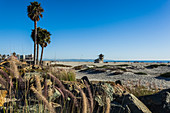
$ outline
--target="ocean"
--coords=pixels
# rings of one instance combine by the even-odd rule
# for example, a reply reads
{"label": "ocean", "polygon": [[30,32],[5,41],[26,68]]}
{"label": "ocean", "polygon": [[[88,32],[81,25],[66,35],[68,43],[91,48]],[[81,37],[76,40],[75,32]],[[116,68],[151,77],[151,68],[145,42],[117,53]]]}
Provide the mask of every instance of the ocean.
{"label": "ocean", "polygon": [[[138,63],[136,62],[143,63],[170,63],[170,60],[104,60],[104,62],[135,62]],[[54,61],[69,62],[94,62],[94,59],[44,59],[44,61]]]}

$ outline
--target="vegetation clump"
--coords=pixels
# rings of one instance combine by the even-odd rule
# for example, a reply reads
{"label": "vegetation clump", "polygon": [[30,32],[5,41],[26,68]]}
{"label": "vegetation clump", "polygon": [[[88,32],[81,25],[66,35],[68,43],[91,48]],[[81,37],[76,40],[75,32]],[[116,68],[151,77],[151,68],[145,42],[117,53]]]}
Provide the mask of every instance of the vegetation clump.
{"label": "vegetation clump", "polygon": [[66,69],[62,68],[50,67],[51,68],[47,71],[53,74],[54,76],[60,80],[71,81],[75,81],[76,79],[76,74],[74,70],[72,69]]}
{"label": "vegetation clump", "polygon": [[170,72],[167,72],[162,74],[161,73],[160,77],[170,78]]}
{"label": "vegetation clump", "polygon": [[[132,81],[125,85],[125,88],[131,93],[137,97],[148,95],[151,95],[156,93],[160,91],[162,89],[160,89],[155,85],[157,84],[153,84],[147,83],[147,85],[145,85],[141,84],[140,79],[139,81],[135,83],[136,82],[132,82]],[[150,86],[154,85],[153,86],[153,87]]]}
{"label": "vegetation clump", "polygon": [[146,68],[150,69],[157,68],[160,66],[168,66],[165,64],[154,64],[146,66]]}
{"label": "vegetation clump", "polygon": [[133,74],[142,75],[147,75],[147,73],[141,72],[137,72]]}
{"label": "vegetation clump", "polygon": [[123,67],[130,66],[127,64],[122,64],[118,65],[115,66],[118,66]]}
{"label": "vegetation clump", "polygon": [[57,67],[73,67],[69,65],[59,64],[55,64],[50,66]]}

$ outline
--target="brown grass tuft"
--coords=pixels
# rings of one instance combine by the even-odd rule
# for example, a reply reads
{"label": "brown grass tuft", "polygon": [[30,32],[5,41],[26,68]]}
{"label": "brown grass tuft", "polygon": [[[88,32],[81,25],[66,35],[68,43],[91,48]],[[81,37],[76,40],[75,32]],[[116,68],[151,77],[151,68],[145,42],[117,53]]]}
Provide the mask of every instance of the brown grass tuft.
{"label": "brown grass tuft", "polygon": [[[25,89],[25,82],[24,82],[22,77],[19,75],[20,76],[14,74],[16,74],[12,69],[11,69],[7,67],[5,68],[8,72],[9,70],[9,74],[10,72],[13,76],[14,75],[14,76],[19,82],[20,87],[21,89]],[[15,77],[17,76],[18,78]]]}
{"label": "brown grass tuft", "polygon": [[65,89],[64,85],[62,84],[60,80],[50,73],[46,74],[51,77],[53,80],[54,82],[55,80],[55,82],[64,94],[66,99],[68,95],[70,97],[73,99],[75,106],[78,106],[76,97],[72,94],[69,90]]}
{"label": "brown grass tuft", "polygon": [[47,96],[49,95],[47,94],[48,88],[47,83],[47,79],[45,79],[44,88],[44,96],[47,100],[49,98]]}
{"label": "brown grass tuft", "polygon": [[40,94],[42,94],[41,82],[40,81],[39,77],[37,75],[35,76],[37,89]]}
{"label": "brown grass tuft", "polygon": [[10,64],[10,69],[13,70],[13,73],[16,78],[19,78],[19,72],[17,66],[14,61],[11,61]]}
{"label": "brown grass tuft", "polygon": [[90,88],[86,80],[84,81],[87,88],[90,99],[90,113],[94,112],[93,111],[93,106],[94,106],[92,93]]}
{"label": "brown grass tuft", "polygon": [[2,85],[6,88],[7,88],[7,84],[5,83],[7,83],[0,75],[0,84]]}
{"label": "brown grass tuft", "polygon": [[46,98],[35,89],[33,85],[31,88],[31,90],[36,94],[36,98],[37,97],[39,101],[43,101],[44,103],[47,107],[50,112],[55,113],[55,109],[52,107],[51,103],[48,102]]}
{"label": "brown grass tuft", "polygon": [[12,86],[10,87],[13,87],[13,83],[11,81],[10,83],[10,79],[8,75],[8,74],[1,69],[0,68],[0,73],[4,78],[5,76],[6,81]]}
{"label": "brown grass tuft", "polygon": [[106,97],[106,108],[105,113],[110,113],[110,105],[111,107],[110,102],[111,102],[109,97]]}
{"label": "brown grass tuft", "polygon": [[55,87],[61,94],[64,100],[65,97],[63,93],[60,88],[56,87]]}
{"label": "brown grass tuft", "polygon": [[87,104],[88,103],[87,98],[85,94],[81,88],[79,86],[75,85],[78,90],[79,90],[81,95],[83,99],[83,103],[82,107],[83,105],[82,113],[87,113],[88,110],[87,107],[88,109]]}

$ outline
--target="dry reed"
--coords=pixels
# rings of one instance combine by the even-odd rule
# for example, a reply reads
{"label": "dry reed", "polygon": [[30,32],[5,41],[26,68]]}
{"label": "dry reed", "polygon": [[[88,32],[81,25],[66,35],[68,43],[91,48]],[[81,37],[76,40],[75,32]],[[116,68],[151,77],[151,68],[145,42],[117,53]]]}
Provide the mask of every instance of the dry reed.
{"label": "dry reed", "polygon": [[93,111],[93,106],[94,106],[93,102],[93,98],[91,90],[86,80],[84,81],[87,88],[88,93],[90,98],[90,113],[94,112]]}
{"label": "dry reed", "polygon": [[109,97],[106,97],[106,108],[105,113],[110,113],[110,105],[111,107],[110,102],[111,102]]}
{"label": "dry reed", "polygon": [[13,83],[11,81],[10,83],[10,79],[8,75],[8,74],[1,69],[0,68],[0,73],[4,78],[5,76],[6,81],[12,86],[10,87],[13,87]]}
{"label": "dry reed", "polygon": [[36,94],[36,98],[37,97],[39,101],[43,101],[44,103],[47,107],[50,112],[55,113],[55,109],[52,107],[51,103],[48,102],[46,98],[35,89],[33,85],[31,88],[31,90]]}
{"label": "dry reed", "polygon": [[0,75],[0,84],[6,88],[7,88],[7,84],[5,83],[7,83]]}
{"label": "dry reed", "polygon": [[87,110],[88,106],[87,108],[87,101],[88,103],[87,98],[85,94],[82,89],[78,86],[76,84],[76,88],[80,91],[80,93],[83,99],[83,103],[82,107],[83,105],[82,113],[87,113],[88,109]]}
{"label": "dry reed", "polygon": [[60,80],[50,73],[46,74],[51,77],[57,84],[59,88],[64,88],[64,87]]}
{"label": "dry reed", "polygon": [[41,83],[39,77],[37,75],[35,76],[37,89],[40,94],[42,94]]}
{"label": "dry reed", "polygon": [[47,90],[48,92],[47,80],[48,79],[45,79],[44,86],[44,96],[47,100],[48,96],[47,98],[48,95]]}
{"label": "dry reed", "polygon": [[53,80],[54,82],[55,80],[55,82],[61,90],[65,95],[65,98],[67,98],[67,96],[71,97],[73,99],[75,106],[78,106],[76,97],[72,94],[69,90],[65,89],[64,85],[62,84],[60,80],[50,73],[46,74],[51,77]]}
{"label": "dry reed", "polygon": [[[10,74],[14,75],[14,76],[19,82],[20,87],[21,89],[25,89],[25,83],[20,75],[19,76],[14,74],[17,74],[11,69],[7,67],[4,68],[8,71],[9,71]],[[19,78],[16,78],[17,77]]]}
{"label": "dry reed", "polygon": [[10,64],[10,69],[14,70],[13,71],[14,76],[17,78],[19,78],[19,72],[17,66],[14,61],[11,61]]}
{"label": "dry reed", "polygon": [[55,87],[61,94],[64,100],[64,98],[65,98],[63,93],[60,88],[56,87]]}

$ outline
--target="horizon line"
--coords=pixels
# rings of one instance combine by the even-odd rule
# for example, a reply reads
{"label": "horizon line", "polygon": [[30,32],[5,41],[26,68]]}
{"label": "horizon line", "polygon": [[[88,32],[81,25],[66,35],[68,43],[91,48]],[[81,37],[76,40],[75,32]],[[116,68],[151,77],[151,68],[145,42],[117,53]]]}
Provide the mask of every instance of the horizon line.
{"label": "horizon line", "polygon": [[[103,59],[106,60],[119,61],[170,61],[170,59]],[[62,59],[61,58],[57,59],[44,58],[43,60],[96,60],[94,59],[90,59],[86,58],[88,59],[84,59],[82,58],[83,59],[76,58]]]}

